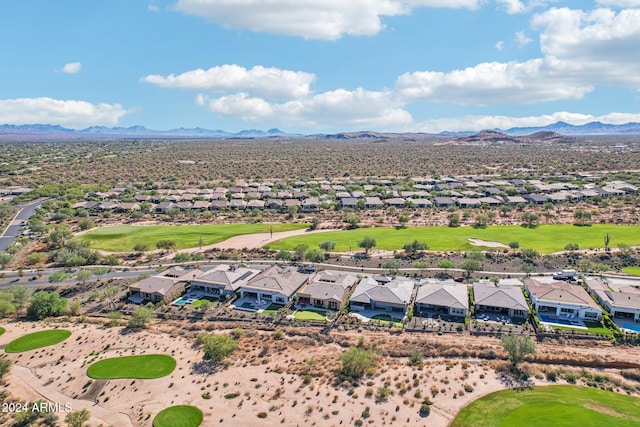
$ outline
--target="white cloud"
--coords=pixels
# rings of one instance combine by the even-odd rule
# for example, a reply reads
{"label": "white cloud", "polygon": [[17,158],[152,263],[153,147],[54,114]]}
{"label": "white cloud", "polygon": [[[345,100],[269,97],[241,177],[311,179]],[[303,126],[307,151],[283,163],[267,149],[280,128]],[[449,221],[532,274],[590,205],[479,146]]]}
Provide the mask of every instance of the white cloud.
{"label": "white cloud", "polygon": [[158,6],[151,4],[148,5],[148,10],[156,13],[160,11],[160,8]]}
{"label": "white cloud", "polygon": [[566,99],[580,99],[594,88],[588,84],[573,84],[562,76],[557,75],[555,69],[555,61],[544,59],[535,59],[524,62],[493,63],[484,63],[461,70],[455,70],[447,73],[427,71],[408,73],[399,76],[396,82],[396,88],[401,94],[409,99],[425,101],[483,105],[501,103],[513,103],[524,104]]}
{"label": "white cloud", "polygon": [[416,124],[413,128],[417,131],[433,133],[438,133],[444,131],[478,131],[486,129],[500,129],[507,130],[514,127],[535,127],[544,126],[562,121],[575,125],[582,125],[591,122],[597,121],[612,124],[622,124],[632,122],[640,122],[640,114],[622,113],[610,113],[605,115],[597,116],[587,114],[567,112],[557,112],[547,115],[520,117],[498,116],[469,116],[454,118],[445,118],[429,120]]}
{"label": "white cloud", "polygon": [[119,104],[108,104],[104,103],[94,104],[85,101],[69,100],[59,100],[46,97],[38,98],[21,98],[0,100],[0,123],[15,124],[51,124],[74,128],[83,128],[94,125],[116,125],[119,119],[129,112]]}
{"label": "white cloud", "polygon": [[74,63],[69,63],[64,66],[61,70],[63,73],[70,74],[75,74],[81,71],[83,65],[79,62],[72,62]]}
{"label": "white cloud", "polygon": [[597,84],[617,85],[640,90],[640,64],[635,53],[640,45],[640,9],[623,10],[617,13],[609,9],[599,9],[588,12],[563,8],[555,8],[534,17],[533,22],[534,26],[543,28],[540,38],[542,54],[559,59],[557,72],[568,74],[573,78]]}
{"label": "white cloud", "polygon": [[243,93],[211,99],[205,95],[199,95],[196,99],[196,104],[204,106],[211,112],[248,121],[270,123],[277,122],[285,125],[312,128],[324,128],[345,127],[361,129],[372,127],[393,129],[398,126],[406,126],[412,122],[411,115],[402,108],[402,103],[394,99],[392,92],[373,92],[359,88],[352,91],[341,89],[322,93],[307,98],[280,103],[271,103],[264,99],[250,96]]}
{"label": "white cloud", "polygon": [[498,41],[494,46],[497,50],[502,51],[504,47],[504,41],[500,40],[502,41]]}
{"label": "white cloud", "polygon": [[418,7],[477,8],[483,0],[296,0],[178,0],[175,9],[186,14],[200,16],[227,27],[262,32],[301,37],[308,39],[336,40],[344,35],[361,36],[378,34],[385,26],[380,19],[384,16],[396,16],[410,13],[411,9]]}
{"label": "white cloud", "polygon": [[518,0],[497,0],[497,3],[501,5],[505,9],[508,14],[516,14],[523,13],[527,11],[527,7],[522,1]]}
{"label": "white cloud", "polygon": [[518,32],[516,32],[516,37],[515,41],[518,47],[523,47],[532,42],[533,40],[529,37],[522,31]]}
{"label": "white cloud", "polygon": [[209,68],[208,70],[198,69],[190,71],[177,75],[171,74],[167,76],[151,75],[143,77],[141,81],[167,88],[189,89],[196,90],[207,90],[222,93],[236,92],[240,91],[249,93],[253,95],[283,99],[298,98],[308,95],[310,91],[310,84],[317,78],[314,74],[298,71],[283,70],[271,67],[255,66],[248,70],[240,66],[232,64]]}
{"label": "white cloud", "polygon": [[631,8],[640,7],[640,0],[597,0],[596,3],[603,6],[617,7],[626,8]]}

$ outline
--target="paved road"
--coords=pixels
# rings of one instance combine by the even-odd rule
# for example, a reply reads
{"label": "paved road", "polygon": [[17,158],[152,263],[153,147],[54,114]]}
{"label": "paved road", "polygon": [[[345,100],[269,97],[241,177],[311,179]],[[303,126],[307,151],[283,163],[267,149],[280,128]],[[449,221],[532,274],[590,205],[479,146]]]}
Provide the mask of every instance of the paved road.
{"label": "paved road", "polygon": [[23,206],[16,215],[5,231],[0,236],[0,252],[5,251],[18,237],[24,228],[28,219],[37,208],[40,207],[44,200],[40,200],[31,204]]}

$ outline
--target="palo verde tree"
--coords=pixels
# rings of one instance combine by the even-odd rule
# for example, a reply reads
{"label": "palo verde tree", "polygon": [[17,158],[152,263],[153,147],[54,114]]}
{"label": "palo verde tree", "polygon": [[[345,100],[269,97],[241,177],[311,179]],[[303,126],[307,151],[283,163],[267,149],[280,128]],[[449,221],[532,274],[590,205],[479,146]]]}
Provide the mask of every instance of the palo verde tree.
{"label": "palo verde tree", "polygon": [[365,255],[368,256],[369,250],[374,249],[372,248],[376,247],[377,243],[375,239],[369,236],[365,236],[362,240],[358,242],[358,246],[361,248],[365,249]]}
{"label": "palo verde tree", "polygon": [[518,365],[524,361],[526,355],[531,354],[535,354],[536,350],[535,344],[529,336],[523,335],[505,335],[502,338],[503,349],[507,352],[512,365],[512,369],[516,370]]}

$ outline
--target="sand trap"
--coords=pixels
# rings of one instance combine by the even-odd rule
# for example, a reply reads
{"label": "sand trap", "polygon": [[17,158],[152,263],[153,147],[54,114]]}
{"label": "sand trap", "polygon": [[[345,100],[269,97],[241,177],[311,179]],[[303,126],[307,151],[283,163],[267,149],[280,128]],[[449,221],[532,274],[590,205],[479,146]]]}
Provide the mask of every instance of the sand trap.
{"label": "sand trap", "polygon": [[474,246],[490,247],[495,248],[509,248],[509,246],[499,242],[491,241],[487,241],[479,239],[473,238],[468,238],[469,243]]}

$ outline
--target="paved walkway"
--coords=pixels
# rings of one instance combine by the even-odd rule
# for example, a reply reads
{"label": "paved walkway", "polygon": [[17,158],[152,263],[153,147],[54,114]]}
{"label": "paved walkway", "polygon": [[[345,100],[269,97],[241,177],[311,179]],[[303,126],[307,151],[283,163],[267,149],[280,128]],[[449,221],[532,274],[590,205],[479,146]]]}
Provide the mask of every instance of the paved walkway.
{"label": "paved walkway", "polygon": [[[66,403],[70,403],[73,411],[78,411],[86,408],[91,414],[91,419],[92,425],[103,424],[116,427],[133,427],[132,421],[128,415],[123,413],[110,411],[88,400],[74,399],[59,392],[51,387],[43,385],[41,380],[34,375],[30,369],[19,365],[13,364],[8,377],[8,381],[19,381],[25,386],[31,388],[45,399],[53,403],[59,403],[63,408]],[[58,414],[62,420],[65,414]]]}

